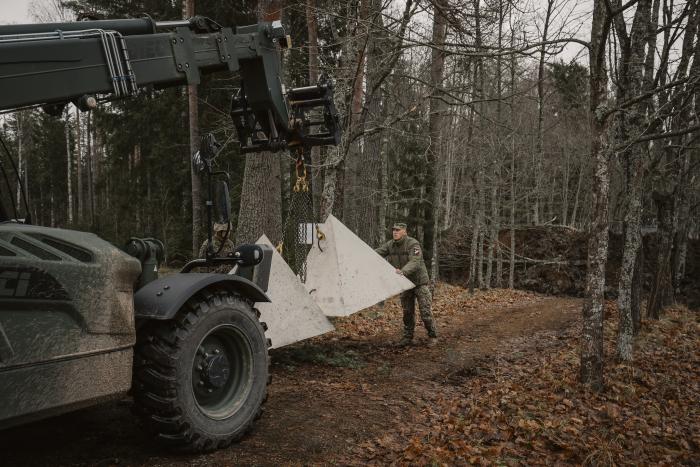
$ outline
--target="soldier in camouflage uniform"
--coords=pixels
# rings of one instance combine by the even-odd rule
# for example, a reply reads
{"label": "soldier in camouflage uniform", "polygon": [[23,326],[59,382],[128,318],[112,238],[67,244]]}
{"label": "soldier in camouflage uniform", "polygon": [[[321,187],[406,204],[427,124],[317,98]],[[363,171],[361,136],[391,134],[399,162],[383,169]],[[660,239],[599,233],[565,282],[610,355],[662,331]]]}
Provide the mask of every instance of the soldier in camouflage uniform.
{"label": "soldier in camouflage uniform", "polygon": [[[235,246],[231,240],[227,235],[231,233],[230,224],[220,223],[214,223],[214,234],[212,240],[212,250],[215,255],[218,251],[219,252],[217,256],[222,257],[227,255],[235,251]],[[232,265],[221,265],[214,268],[213,267],[211,272],[223,273],[227,273],[232,269]],[[200,247],[199,254],[199,258],[205,258],[208,241],[206,238]],[[221,251],[218,250],[221,246]]]}
{"label": "soldier in camouflage uniform", "polygon": [[431,310],[432,296],[429,287],[429,276],[423,258],[421,245],[417,240],[407,235],[406,223],[395,223],[392,229],[393,239],[389,241],[375,250],[378,254],[386,259],[395,268],[397,273],[405,276],[417,286],[413,289],[402,293],[401,300],[403,311],[404,335],[399,344],[403,346],[412,344],[415,325],[415,302],[417,298],[421,318],[428,333],[430,346],[434,345],[437,341],[436,329]]}

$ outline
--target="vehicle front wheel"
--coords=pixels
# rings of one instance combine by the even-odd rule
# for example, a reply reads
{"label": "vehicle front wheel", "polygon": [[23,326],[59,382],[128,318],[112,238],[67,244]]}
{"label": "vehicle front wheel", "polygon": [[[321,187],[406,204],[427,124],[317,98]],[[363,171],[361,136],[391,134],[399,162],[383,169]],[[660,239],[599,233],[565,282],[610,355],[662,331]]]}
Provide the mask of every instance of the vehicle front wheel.
{"label": "vehicle front wheel", "polygon": [[264,334],[264,324],[259,322],[259,313],[247,302],[238,296],[225,291],[204,291],[191,298],[174,319],[169,321],[150,321],[139,330],[134,360],[134,374],[133,393],[137,410],[151,430],[161,439],[191,451],[205,451],[224,447],[243,436],[251,427],[262,411],[262,405],[266,398],[269,366],[268,343]]}

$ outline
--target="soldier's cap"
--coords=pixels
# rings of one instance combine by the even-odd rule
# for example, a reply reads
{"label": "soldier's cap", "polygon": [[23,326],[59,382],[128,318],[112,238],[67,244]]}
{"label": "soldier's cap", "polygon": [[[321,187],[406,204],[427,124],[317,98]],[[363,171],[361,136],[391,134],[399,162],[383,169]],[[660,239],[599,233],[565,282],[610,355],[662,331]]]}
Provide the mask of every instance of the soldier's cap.
{"label": "soldier's cap", "polygon": [[229,229],[230,225],[231,224],[225,223],[214,223],[214,227],[213,228],[214,232],[224,231],[224,232]]}
{"label": "soldier's cap", "polygon": [[407,227],[407,223],[397,222],[395,224],[394,222],[392,229],[404,229],[404,231]]}

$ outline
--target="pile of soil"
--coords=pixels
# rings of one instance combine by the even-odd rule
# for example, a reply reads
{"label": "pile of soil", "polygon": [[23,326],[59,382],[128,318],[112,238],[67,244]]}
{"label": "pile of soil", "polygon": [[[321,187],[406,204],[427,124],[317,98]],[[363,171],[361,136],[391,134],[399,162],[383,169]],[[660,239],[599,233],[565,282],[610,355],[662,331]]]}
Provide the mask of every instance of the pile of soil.
{"label": "pile of soil", "polygon": [[[515,229],[515,258],[514,287],[542,293],[558,295],[581,296],[585,285],[586,259],[586,234],[573,229],[559,226],[522,226]],[[452,229],[442,236],[440,246],[441,255],[440,262],[441,277],[451,283],[467,286],[469,279],[470,253],[472,238],[471,231],[466,228]],[[499,284],[499,278],[492,279],[491,286],[507,286],[509,278],[511,231],[503,229],[499,233],[499,240],[501,244],[502,270]],[[494,254],[493,272],[495,277],[497,268],[497,258]],[[487,258],[487,246],[484,246],[484,258]]]}
{"label": "pile of soil", "polygon": [[[515,259],[514,284],[516,288],[554,295],[583,296],[585,286],[587,247],[587,233],[564,226],[520,226],[515,229]],[[449,231],[442,236],[440,244],[440,273],[442,280],[465,287],[469,281],[470,254],[472,237],[470,228],[457,228]],[[700,240],[689,240],[685,274],[680,288],[681,293],[679,298],[692,308],[700,308],[700,290],[697,286],[700,281]],[[624,240],[621,235],[611,233],[609,239],[609,256],[606,271],[606,298],[616,298]],[[511,229],[504,229],[499,232],[499,240],[502,246],[502,272],[500,278],[496,277],[497,258],[494,253],[492,286],[507,286],[510,260]],[[643,288],[649,290],[658,253],[658,234],[644,235],[644,265]],[[488,253],[486,244],[483,251],[485,260]]]}

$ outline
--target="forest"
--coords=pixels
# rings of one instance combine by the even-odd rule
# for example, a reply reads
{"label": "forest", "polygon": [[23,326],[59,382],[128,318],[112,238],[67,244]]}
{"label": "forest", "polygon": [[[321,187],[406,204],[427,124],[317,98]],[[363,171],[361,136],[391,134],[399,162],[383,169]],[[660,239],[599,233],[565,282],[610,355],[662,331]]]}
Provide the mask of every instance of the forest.
{"label": "forest", "polygon": [[[641,365],[635,350],[646,325],[655,330],[669,307],[700,307],[700,6],[697,1],[657,0],[530,0],[351,0],[343,3],[324,0],[34,0],[30,11],[37,22],[150,16],[158,21],[205,15],[224,25],[245,25],[280,17],[293,43],[282,55],[287,87],[310,85],[324,78],[334,83],[343,136],[340,146],[315,148],[306,155],[311,188],[308,217],[319,223],[331,213],[373,248],[389,239],[393,222],[407,222],[409,234],[420,241],[436,291],[459,285],[469,292],[514,289],[580,297],[576,371],[579,384],[595,393],[605,392],[607,372],[620,373],[614,362]],[[34,224],[90,231],[119,246],[131,237],[157,237],[167,245],[167,264],[176,268],[197,255],[206,234],[205,186],[191,160],[202,135],[211,133],[224,145],[216,160],[218,169],[230,173],[235,243],[254,242],[263,232],[276,244],[284,238],[286,221],[297,216],[295,155],[287,152],[240,154],[228,107],[238,85],[237,76],[210,74],[190,88],[144,89],[136,98],[114,101],[86,113],[69,104],[58,117],[32,107],[1,116],[3,135],[21,175]],[[427,462],[427,457],[382,456],[378,462]],[[606,319],[615,310],[615,336]],[[696,390],[698,370],[687,370]],[[21,204],[21,189],[18,183],[12,197]],[[387,453],[386,447],[375,443],[369,447]]]}

